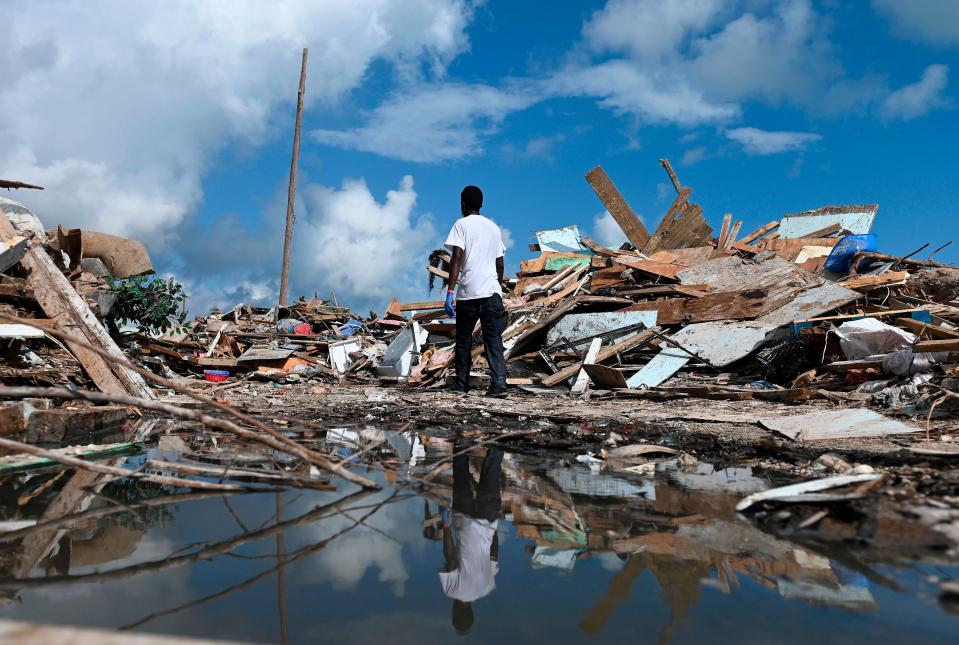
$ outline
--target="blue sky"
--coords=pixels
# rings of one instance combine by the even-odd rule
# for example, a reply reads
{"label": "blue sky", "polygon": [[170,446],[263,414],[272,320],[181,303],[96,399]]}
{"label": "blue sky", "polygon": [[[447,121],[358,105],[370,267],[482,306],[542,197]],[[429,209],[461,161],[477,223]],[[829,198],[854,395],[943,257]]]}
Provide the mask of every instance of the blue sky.
{"label": "blue sky", "polygon": [[[458,214],[458,191],[469,182],[484,188],[487,213],[510,232],[509,267],[516,268],[534,231],[573,224],[607,244],[619,235],[582,176],[600,163],[649,227],[654,227],[674,196],[657,159],[668,156],[716,229],[727,211],[744,221],[744,232],[786,213],[832,204],[879,202],[876,231],[881,249],[902,254],[928,242],[937,247],[954,236],[953,211],[959,197],[956,72],[959,47],[959,5],[950,0],[815,2],[804,0],[619,0],[553,3],[545,14],[541,3],[451,0],[358,0],[351,2],[279,2],[267,8],[251,2],[0,4],[0,61],[15,71],[0,92],[0,176],[44,184],[44,194],[12,194],[35,209],[48,227],[59,222],[139,237],[149,246],[159,270],[173,273],[187,283],[195,310],[276,298],[300,47],[311,48],[294,240],[293,294],[336,296],[359,309],[382,310],[393,293],[404,300],[425,298],[425,256],[440,244]],[[959,248],[949,247],[938,258],[959,262]]]}

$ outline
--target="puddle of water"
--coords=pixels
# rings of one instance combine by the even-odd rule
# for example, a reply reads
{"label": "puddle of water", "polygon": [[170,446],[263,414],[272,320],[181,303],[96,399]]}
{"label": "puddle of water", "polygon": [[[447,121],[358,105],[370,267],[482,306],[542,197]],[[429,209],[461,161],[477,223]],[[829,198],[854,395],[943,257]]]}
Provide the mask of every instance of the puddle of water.
{"label": "puddle of water", "polygon": [[[816,549],[771,536],[736,515],[732,506],[744,495],[767,486],[747,469],[661,462],[649,475],[594,470],[566,455],[530,457],[482,449],[456,459],[453,468],[426,490],[409,485],[408,473],[427,473],[454,449],[449,441],[394,434],[386,436],[396,472],[367,472],[390,486],[374,493],[300,491],[227,496],[194,494],[166,504],[170,491],[141,483],[99,481],[86,474],[68,475],[45,491],[35,491],[49,476],[9,479],[0,492],[7,533],[0,533],[0,618],[262,642],[548,642],[613,641],[668,642],[858,643],[877,640],[940,643],[953,639],[959,620],[942,609],[930,576],[959,578],[959,567],[930,558],[853,564]],[[17,520],[81,512],[80,519],[44,529],[13,524]],[[342,433],[343,447],[369,438]],[[149,454],[128,461],[134,467]]]}

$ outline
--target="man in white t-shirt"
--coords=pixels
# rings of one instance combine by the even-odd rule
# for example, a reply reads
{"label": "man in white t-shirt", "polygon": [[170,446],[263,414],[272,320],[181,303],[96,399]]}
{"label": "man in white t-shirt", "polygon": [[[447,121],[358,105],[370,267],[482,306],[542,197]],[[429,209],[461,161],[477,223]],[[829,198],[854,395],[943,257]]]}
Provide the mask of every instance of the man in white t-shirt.
{"label": "man in white t-shirt", "polygon": [[507,316],[502,297],[501,284],[503,280],[505,248],[499,226],[479,213],[484,199],[481,190],[475,186],[468,186],[461,192],[461,210],[463,217],[454,225],[447,238],[445,245],[452,253],[445,311],[456,318],[455,377],[454,390],[465,393],[469,391],[469,378],[473,331],[478,320],[480,321],[487,360],[491,375],[491,386],[487,392],[487,396],[506,397],[506,369],[503,351],[502,334],[506,326]]}
{"label": "man in white t-shirt", "polygon": [[[475,494],[470,468],[470,454],[457,454],[453,459],[453,486],[452,515],[444,514],[443,548],[445,563],[439,574],[444,593],[452,600],[452,620],[454,628],[460,633],[467,633],[473,624],[473,602],[486,596],[495,589],[495,577],[499,570],[498,556],[499,546],[497,527],[502,501],[501,483],[503,452],[497,449],[489,449],[483,459]],[[462,452],[457,445],[456,453]]]}

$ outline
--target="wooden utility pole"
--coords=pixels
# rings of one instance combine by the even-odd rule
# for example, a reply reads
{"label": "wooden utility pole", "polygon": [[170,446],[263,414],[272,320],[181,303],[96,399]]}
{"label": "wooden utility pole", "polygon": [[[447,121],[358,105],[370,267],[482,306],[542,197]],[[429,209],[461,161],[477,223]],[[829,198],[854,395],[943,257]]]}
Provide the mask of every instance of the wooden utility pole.
{"label": "wooden utility pole", "polygon": [[299,151],[303,104],[305,89],[308,49],[304,47],[303,51],[298,93],[293,147],[288,194],[288,201],[280,286],[279,305],[283,306],[287,303],[289,274],[294,216],[295,185]]}

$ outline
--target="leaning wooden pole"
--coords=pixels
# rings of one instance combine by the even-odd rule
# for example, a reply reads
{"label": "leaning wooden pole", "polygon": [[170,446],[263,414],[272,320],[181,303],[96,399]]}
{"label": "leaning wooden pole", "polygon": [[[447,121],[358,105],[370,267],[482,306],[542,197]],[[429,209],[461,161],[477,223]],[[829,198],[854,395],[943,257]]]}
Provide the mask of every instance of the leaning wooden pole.
{"label": "leaning wooden pole", "polygon": [[279,299],[279,306],[286,305],[288,293],[289,269],[291,254],[294,214],[295,187],[300,141],[303,105],[305,90],[306,75],[308,56],[308,48],[304,48],[303,51],[298,93],[293,148],[288,193],[288,201],[284,242]]}

